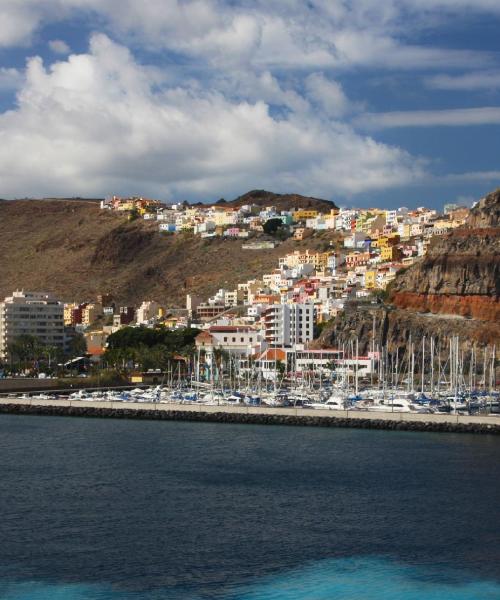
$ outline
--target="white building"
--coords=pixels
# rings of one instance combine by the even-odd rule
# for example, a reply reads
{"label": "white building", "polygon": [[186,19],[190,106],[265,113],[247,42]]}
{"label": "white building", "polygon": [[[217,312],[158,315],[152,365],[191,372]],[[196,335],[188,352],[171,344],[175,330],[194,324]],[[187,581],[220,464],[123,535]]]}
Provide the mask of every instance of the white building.
{"label": "white building", "polygon": [[137,324],[141,325],[145,325],[153,323],[157,321],[159,317],[164,313],[163,309],[159,303],[155,301],[143,301],[137,310],[136,315],[136,320]]}
{"label": "white building", "polygon": [[263,313],[266,340],[271,346],[278,347],[289,347],[296,344],[303,344],[313,339],[314,316],[314,308],[313,304],[276,304],[271,306]]}
{"label": "white building", "polygon": [[215,325],[206,330],[202,331],[197,337],[195,341],[197,349],[202,350],[210,354],[216,349],[220,349],[225,351],[232,355],[241,356],[249,356],[262,351],[264,344],[262,331],[249,326],[233,326]]}
{"label": "white building", "polygon": [[10,297],[6,297],[0,304],[0,357],[5,358],[9,344],[22,335],[29,335],[38,338],[44,345],[64,348],[65,341],[64,326],[64,304],[48,293],[16,291]]}

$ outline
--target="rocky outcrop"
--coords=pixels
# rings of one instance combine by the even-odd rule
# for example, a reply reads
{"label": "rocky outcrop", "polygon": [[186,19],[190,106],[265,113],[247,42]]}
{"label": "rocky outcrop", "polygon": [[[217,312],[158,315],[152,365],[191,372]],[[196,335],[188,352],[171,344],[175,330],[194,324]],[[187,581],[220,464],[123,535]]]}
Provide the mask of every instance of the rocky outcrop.
{"label": "rocky outcrop", "polygon": [[397,350],[402,357],[411,341],[419,351],[424,335],[428,344],[431,337],[435,340],[436,354],[439,349],[441,354],[446,359],[449,346],[449,337],[459,336],[461,349],[467,357],[473,345],[478,349],[496,344],[500,347],[499,327],[490,322],[467,318],[457,315],[444,315],[418,312],[413,310],[397,308],[389,305],[355,302],[347,304],[344,311],[323,332],[319,339],[314,342],[314,347],[349,348],[352,341],[358,340],[360,354],[365,355],[373,349],[387,347],[389,353],[394,355]]}
{"label": "rocky outcrop", "polygon": [[462,316],[492,322],[497,328],[500,321],[500,230],[499,225],[500,203],[500,190],[489,195],[478,203],[472,210],[466,226],[436,240],[431,245],[426,256],[419,262],[400,274],[390,288],[390,300],[396,307],[413,311]]}
{"label": "rocky outcrop", "polygon": [[488,195],[474,206],[471,210],[467,225],[469,228],[496,228],[500,227],[500,188]]}

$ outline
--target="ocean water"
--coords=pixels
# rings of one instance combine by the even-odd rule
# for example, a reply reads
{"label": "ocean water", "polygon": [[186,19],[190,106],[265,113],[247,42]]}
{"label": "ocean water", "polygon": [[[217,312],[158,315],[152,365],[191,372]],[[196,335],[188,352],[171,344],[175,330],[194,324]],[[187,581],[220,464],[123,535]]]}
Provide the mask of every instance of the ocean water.
{"label": "ocean water", "polygon": [[0,600],[485,600],[500,599],[500,439],[490,436],[188,423],[130,421],[0,415]]}

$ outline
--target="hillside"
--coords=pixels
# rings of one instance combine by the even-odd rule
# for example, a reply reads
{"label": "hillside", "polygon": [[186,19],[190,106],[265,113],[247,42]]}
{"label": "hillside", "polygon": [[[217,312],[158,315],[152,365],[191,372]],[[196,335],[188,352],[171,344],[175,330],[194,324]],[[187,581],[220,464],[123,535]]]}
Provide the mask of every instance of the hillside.
{"label": "hillside", "polygon": [[280,211],[297,209],[298,208],[304,208],[312,210],[316,210],[321,213],[329,213],[331,209],[337,208],[334,202],[327,200],[295,194],[278,194],[264,190],[253,190],[231,201],[218,202],[217,205],[237,208],[244,205],[253,204],[261,207],[270,206],[274,206]]}
{"label": "hillside", "polygon": [[221,286],[229,287],[277,266],[279,257],[297,248],[325,248],[331,236],[320,236],[301,242],[287,241],[273,250],[250,251],[241,249],[242,241],[221,239],[204,240],[189,234],[171,235],[160,233],[155,222],[139,220],[128,222],[126,216],[115,212],[103,211],[93,202],[70,200],[17,200],[0,202],[0,298],[19,288],[53,292],[66,301],[92,299],[99,292],[111,292],[119,303],[137,303],[144,299],[154,299],[171,305],[184,306],[186,292],[197,293],[203,297],[214,292]]}

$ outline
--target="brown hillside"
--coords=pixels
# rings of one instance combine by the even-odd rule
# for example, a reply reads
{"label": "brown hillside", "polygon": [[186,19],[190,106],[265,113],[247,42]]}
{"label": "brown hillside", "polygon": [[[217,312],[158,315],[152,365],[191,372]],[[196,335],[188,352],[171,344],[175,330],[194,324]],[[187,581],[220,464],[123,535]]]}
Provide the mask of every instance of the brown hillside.
{"label": "brown hillside", "polygon": [[188,234],[174,235],[162,234],[157,229],[157,223],[140,220],[128,222],[126,216],[102,210],[95,203],[83,201],[43,200],[0,201],[0,297],[2,298],[17,288],[50,291],[67,301],[92,299],[99,292],[111,292],[120,303],[137,303],[144,299],[153,299],[173,305],[183,306],[186,292],[197,293],[204,297],[215,292],[221,286],[231,287],[277,266],[279,257],[297,248],[325,249],[331,236],[322,235],[299,243],[289,240],[273,250],[250,251],[241,249],[242,241],[221,239],[205,240]]}
{"label": "brown hillside", "polygon": [[231,207],[238,207],[249,204],[252,204],[263,207],[268,206],[274,206],[280,211],[304,208],[318,211],[322,213],[329,213],[331,209],[337,208],[334,202],[327,200],[295,194],[278,194],[264,190],[253,190],[231,201],[218,202],[217,205]]}

